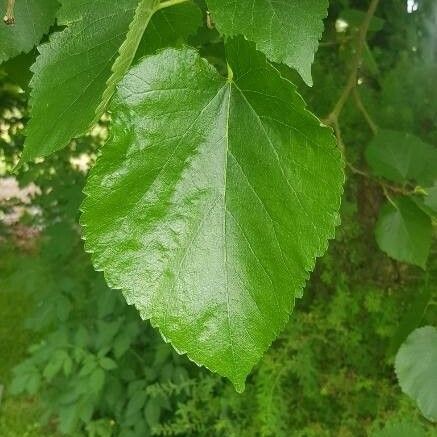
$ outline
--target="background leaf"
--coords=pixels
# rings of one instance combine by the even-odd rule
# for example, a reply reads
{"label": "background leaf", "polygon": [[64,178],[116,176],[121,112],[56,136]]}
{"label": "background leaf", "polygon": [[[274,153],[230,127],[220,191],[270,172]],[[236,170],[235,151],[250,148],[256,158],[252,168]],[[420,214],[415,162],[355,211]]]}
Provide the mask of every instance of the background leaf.
{"label": "background leaf", "polygon": [[375,230],[376,239],[380,249],[387,253],[391,257],[399,261],[410,263],[424,268],[427,260],[431,244],[432,234],[432,226],[430,218],[420,209],[416,206],[414,202],[406,197],[401,197],[390,203],[386,203],[381,209]]}
{"label": "background leaf", "polygon": [[395,368],[398,379],[401,387],[404,392],[417,402],[417,404],[423,415],[429,420],[437,422],[437,330],[435,327],[428,326],[417,329],[411,334],[400,348],[396,357]]}
{"label": "background leaf", "polygon": [[[113,110],[112,140],[105,148],[88,180],[82,218],[87,250],[93,253],[95,268],[104,271],[110,287],[122,289],[128,302],[136,305],[143,318],[148,318],[180,352],[186,352],[191,359],[231,379],[239,392],[243,389],[246,376],[284,326],[296,296],[300,296],[309,272],[314,268],[315,258],[324,252],[337,224],[343,177],[341,157],[331,133],[305,107],[295,88],[267,63],[264,56],[239,39],[228,46],[228,61],[233,71],[233,80],[223,78],[193,50],[166,50],[144,60],[130,71],[121,84]],[[320,182],[329,189],[319,191]]]}
{"label": "background leaf", "polygon": [[257,1],[247,0],[207,0],[214,22],[221,33],[227,36],[244,35],[247,39],[256,43],[258,49],[264,52],[271,61],[287,64],[297,70],[307,84],[312,85],[311,66],[318,43],[323,31],[323,20],[327,15],[328,2],[324,0],[305,0],[297,2],[287,1],[261,0]]}
{"label": "background leaf", "polygon": [[409,133],[390,130],[380,130],[370,143],[366,151],[366,157],[369,164],[375,174],[398,183],[403,183],[411,179],[424,186],[432,184],[437,177],[437,150],[435,147],[425,143],[419,138]]}

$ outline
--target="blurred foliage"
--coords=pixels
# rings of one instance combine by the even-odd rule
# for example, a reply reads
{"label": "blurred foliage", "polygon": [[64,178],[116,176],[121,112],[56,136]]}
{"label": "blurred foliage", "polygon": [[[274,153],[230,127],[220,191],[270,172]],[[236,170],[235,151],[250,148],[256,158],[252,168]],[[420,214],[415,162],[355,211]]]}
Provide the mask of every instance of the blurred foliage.
{"label": "blurred foliage", "polygon": [[[87,135],[74,141],[63,152],[23,168],[15,175],[22,188],[34,183],[41,193],[32,197],[30,203],[13,197],[0,200],[0,298],[0,383],[6,387],[0,409],[0,435],[13,437],[63,434],[75,436],[303,436],[437,436],[437,428],[422,417],[412,401],[400,392],[393,369],[394,353],[410,332],[418,326],[437,325],[435,305],[437,271],[436,244],[432,245],[426,271],[392,260],[378,250],[372,233],[384,198],[383,186],[373,179],[349,171],[342,209],[342,225],[326,256],[320,259],[316,270],[287,327],[251,375],[245,393],[237,395],[229,383],[177,355],[133,309],[128,307],[118,291],[108,289],[101,275],[92,269],[88,255],[84,254],[77,219],[86,172],[107,135],[108,117]],[[430,144],[437,144],[437,89],[434,84],[437,70],[437,9],[433,1],[420,0],[417,12],[407,14],[405,0],[382,1],[368,36],[369,51],[361,70],[359,92],[367,110],[382,128],[406,130]],[[365,1],[332,1],[323,39],[313,70],[315,87],[308,90],[294,73],[283,67],[280,71],[295,81],[314,111],[322,117],[328,113],[339,96],[349,70],[355,21],[368,5]],[[26,74],[14,74],[29,65],[35,54],[29,54],[0,66],[0,174],[4,180],[15,164],[23,143],[23,127],[27,120]],[[373,135],[353,98],[342,113],[341,122],[347,158],[356,168],[367,169],[363,151]],[[220,67],[221,50],[212,38],[199,33],[196,39]],[[345,32],[336,31],[337,17],[351,20]],[[18,213],[19,220],[6,224],[5,218]],[[23,351],[29,346],[27,358]]]}

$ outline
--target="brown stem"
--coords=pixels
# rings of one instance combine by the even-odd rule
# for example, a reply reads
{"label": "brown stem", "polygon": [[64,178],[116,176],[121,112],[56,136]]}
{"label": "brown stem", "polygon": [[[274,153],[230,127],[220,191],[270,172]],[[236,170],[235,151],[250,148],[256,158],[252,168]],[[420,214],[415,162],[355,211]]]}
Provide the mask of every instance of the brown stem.
{"label": "brown stem", "polygon": [[381,180],[375,178],[370,174],[363,170],[359,169],[354,166],[350,162],[346,162],[347,166],[353,174],[355,174],[376,182],[382,189],[387,198],[390,197],[387,195],[388,191],[397,194],[407,195],[406,196],[415,194],[415,191],[412,189],[405,188],[389,184]]}
{"label": "brown stem", "polygon": [[[326,118],[322,120],[325,124],[329,125],[333,128],[340,149],[345,153],[345,145],[342,138],[341,128],[339,121],[339,117],[345,105],[353,92],[355,103],[365,119],[373,133],[377,133],[377,126],[370,116],[363,103],[360,95],[357,89],[358,72],[361,66],[363,51],[366,44],[366,39],[370,23],[380,0],[371,0],[367,13],[359,29],[358,34],[356,49],[351,71],[346,84],[338,100],[331,111]],[[368,173],[355,167],[346,160],[346,164],[352,173],[373,180],[378,183],[387,199],[393,202],[388,192],[405,195],[410,195],[414,194],[414,190],[410,190],[402,187],[391,185],[381,180],[375,178]]]}
{"label": "brown stem", "polygon": [[357,83],[358,73],[362,60],[363,51],[365,46],[368,31],[371,20],[375,12],[379,2],[379,0],[371,0],[368,10],[358,32],[358,36],[355,55],[354,58],[351,71],[346,84],[337,102],[331,112],[326,118],[331,125],[339,118],[345,104],[349,98],[351,93],[356,86]]}

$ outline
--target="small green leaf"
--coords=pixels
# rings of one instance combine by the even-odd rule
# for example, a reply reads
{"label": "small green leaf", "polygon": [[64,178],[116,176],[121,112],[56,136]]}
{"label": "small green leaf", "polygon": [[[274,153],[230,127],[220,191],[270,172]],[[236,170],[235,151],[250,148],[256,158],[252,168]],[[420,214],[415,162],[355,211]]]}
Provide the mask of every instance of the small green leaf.
{"label": "small green leaf", "polygon": [[159,424],[160,415],[161,415],[162,408],[160,404],[159,399],[149,399],[145,407],[144,413],[145,417],[147,423],[151,429],[157,425]]}
{"label": "small green leaf", "polygon": [[71,373],[73,369],[73,361],[69,355],[67,354],[65,357],[65,359],[63,365],[63,371],[65,376],[69,376]]}
{"label": "small green leaf", "polygon": [[90,374],[97,368],[97,363],[93,356],[85,361],[84,360],[84,364],[79,373],[79,376],[82,377],[88,376]]}
{"label": "small green leaf", "polygon": [[135,392],[129,400],[126,410],[126,415],[129,416],[136,414],[139,411],[144,407],[147,398],[147,394],[144,390],[140,390]]}
{"label": "small green leaf", "polygon": [[13,26],[6,26],[1,21],[0,28],[0,64],[8,59],[12,58],[21,53],[28,53],[34,46],[38,44],[44,34],[48,32],[50,28],[54,23],[57,10],[59,6],[56,0],[18,0],[15,4],[14,12],[16,21]]}
{"label": "small green leaf", "polygon": [[280,1],[268,0],[207,0],[214,22],[221,33],[227,36],[244,35],[248,40],[256,43],[258,49],[266,54],[271,61],[284,63],[297,70],[308,85],[312,85],[311,67],[318,44],[323,31],[323,20],[327,15],[328,1],[322,0]]}
{"label": "small green leaf", "polygon": [[102,388],[104,384],[105,378],[105,373],[103,369],[101,368],[96,368],[91,374],[88,381],[90,388],[91,391],[96,393],[100,391]]}
{"label": "small green leaf", "polygon": [[53,356],[52,358],[47,364],[43,371],[43,375],[46,380],[51,381],[61,370],[63,366],[65,358],[65,351],[57,351]]}
{"label": "small green leaf", "polygon": [[376,238],[379,247],[391,257],[399,261],[410,263],[425,268],[430,249],[432,236],[432,224],[430,218],[420,209],[416,206],[414,202],[406,197],[401,197],[390,203],[386,203],[381,210],[375,230]]}
{"label": "small green leaf", "polygon": [[409,396],[416,401],[421,412],[427,419],[437,422],[437,330],[435,327],[427,326],[422,328],[417,329],[411,333],[399,350],[396,357],[395,368],[400,385],[403,391]]}
{"label": "small green leaf", "polygon": [[102,357],[99,362],[101,367],[105,370],[113,370],[117,368],[118,367],[116,362],[113,360],[107,357]]}
{"label": "small green leaf", "polygon": [[76,426],[79,419],[79,412],[80,406],[78,403],[75,403],[64,406],[60,406],[58,416],[59,414],[59,430],[64,434],[71,434]]}
{"label": "small green leaf", "polygon": [[437,177],[437,149],[434,147],[421,141],[420,138],[408,133],[389,130],[380,130],[370,143],[366,151],[366,157],[369,164],[375,174],[398,183],[403,183],[411,179],[424,186],[432,184]]}
{"label": "small green leaf", "polygon": [[227,48],[228,63],[233,71],[233,80],[223,78],[192,49],[168,49],[146,59],[130,71],[121,83],[114,103],[112,136],[88,179],[82,219],[87,250],[92,252],[95,268],[104,271],[110,287],[122,289],[128,302],[135,305],[143,318],[148,319],[179,352],[186,352],[191,359],[231,379],[239,391],[243,389],[246,376],[284,326],[293,307],[295,297],[299,296],[317,257],[323,254],[339,220],[338,215],[343,181],[342,160],[331,131],[305,109],[304,103],[292,84],[281,77],[265,58],[245,41],[231,41]]}

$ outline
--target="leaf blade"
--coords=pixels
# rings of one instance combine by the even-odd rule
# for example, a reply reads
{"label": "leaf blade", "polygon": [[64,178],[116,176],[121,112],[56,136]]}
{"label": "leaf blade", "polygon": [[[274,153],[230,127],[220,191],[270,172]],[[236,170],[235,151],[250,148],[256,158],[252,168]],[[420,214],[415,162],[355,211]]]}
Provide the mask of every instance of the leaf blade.
{"label": "leaf blade", "polygon": [[430,218],[414,204],[415,203],[406,197],[401,197],[393,202],[395,204],[386,203],[381,210],[375,230],[376,239],[380,249],[396,260],[416,265],[425,269],[427,260],[431,245],[432,233],[432,224]]}
{"label": "leaf blade", "polygon": [[[286,81],[258,54],[241,42],[228,45],[228,59],[234,71],[234,82],[226,81],[192,50],[167,50],[149,58],[133,68],[120,86],[114,106],[113,140],[106,146],[87,183],[82,219],[87,250],[92,252],[95,267],[104,272],[111,287],[122,289],[128,302],[136,306],[143,318],[148,319],[177,350],[196,362],[231,379],[239,392],[243,389],[245,377],[286,323],[295,298],[299,295],[317,256],[323,253],[338,221],[338,210],[343,179],[342,162],[331,133],[306,111],[302,100],[291,84]],[[333,183],[332,191],[327,195],[311,189],[306,196],[298,193],[316,175]],[[273,109],[279,120],[272,121],[265,118]],[[296,156],[301,156],[301,165],[291,165]],[[293,128],[281,125],[279,121],[289,122],[291,117]],[[246,72],[249,65],[254,65],[253,71]],[[289,102],[285,112],[283,102]],[[292,224],[299,229],[297,236]],[[319,199],[325,207],[319,208]],[[269,94],[256,94],[260,90]]]}

